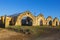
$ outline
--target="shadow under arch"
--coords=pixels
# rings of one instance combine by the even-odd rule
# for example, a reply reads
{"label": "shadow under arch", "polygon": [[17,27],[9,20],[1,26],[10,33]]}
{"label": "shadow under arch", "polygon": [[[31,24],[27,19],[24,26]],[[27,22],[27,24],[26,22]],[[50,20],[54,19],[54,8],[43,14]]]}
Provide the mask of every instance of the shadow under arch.
{"label": "shadow under arch", "polygon": [[21,23],[22,26],[32,26],[33,22],[32,18],[31,18],[27,16],[26,16],[22,18]]}
{"label": "shadow under arch", "polygon": [[49,26],[52,26],[52,20],[49,21]]}
{"label": "shadow under arch", "polygon": [[15,24],[14,22],[15,22],[13,18],[9,21],[9,25],[12,26],[16,25]]}
{"label": "shadow under arch", "polygon": [[3,20],[0,20],[0,28],[5,28],[5,24],[1,21]]}
{"label": "shadow under arch", "polygon": [[56,26],[58,26],[58,22],[56,20]]}
{"label": "shadow under arch", "polygon": [[43,20],[40,20],[40,26],[43,26]]}

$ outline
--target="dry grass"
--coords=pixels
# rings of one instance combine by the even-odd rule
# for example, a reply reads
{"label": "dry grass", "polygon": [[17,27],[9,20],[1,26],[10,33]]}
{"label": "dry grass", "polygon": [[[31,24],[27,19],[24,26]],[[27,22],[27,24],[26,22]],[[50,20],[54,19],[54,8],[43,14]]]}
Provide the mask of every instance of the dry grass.
{"label": "dry grass", "polygon": [[[28,26],[30,27],[27,26],[23,27],[25,26],[21,27],[15,27],[17,28],[13,27],[11,28],[16,29],[17,29],[17,33],[15,29],[15,31],[10,29],[4,29],[0,28],[0,40],[60,40],[60,35],[59,37],[60,33],[60,29],[58,28],[45,27],[32,27]],[[27,29],[29,29],[30,30],[32,34],[27,35],[27,34],[20,33],[19,29],[20,31],[20,28]]]}
{"label": "dry grass", "polygon": [[22,39],[29,40],[27,38],[29,37],[23,34],[12,31],[5,29],[1,29],[0,32],[0,40],[24,40]]}

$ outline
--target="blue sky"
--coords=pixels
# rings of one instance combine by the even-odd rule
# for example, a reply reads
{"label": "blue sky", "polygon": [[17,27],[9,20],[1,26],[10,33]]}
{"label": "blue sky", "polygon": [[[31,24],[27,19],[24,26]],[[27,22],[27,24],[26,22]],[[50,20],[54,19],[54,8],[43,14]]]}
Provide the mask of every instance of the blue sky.
{"label": "blue sky", "polygon": [[60,0],[0,0],[0,16],[5,15],[11,15],[16,13],[20,13],[25,11],[29,11],[34,15],[36,16],[40,14],[41,12],[44,16],[45,17],[52,16],[52,18],[57,17],[60,19]]}

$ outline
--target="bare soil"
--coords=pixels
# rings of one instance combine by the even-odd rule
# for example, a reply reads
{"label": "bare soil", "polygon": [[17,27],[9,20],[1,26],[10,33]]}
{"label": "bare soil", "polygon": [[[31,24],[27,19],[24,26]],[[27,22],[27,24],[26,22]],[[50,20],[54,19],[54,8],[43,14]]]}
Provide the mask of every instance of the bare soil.
{"label": "bare soil", "polygon": [[46,31],[42,33],[37,37],[35,36],[37,35],[29,34],[30,35],[20,33],[18,32],[13,31],[6,29],[4,29],[0,28],[0,40],[60,40],[60,30],[58,30],[54,28],[55,29],[51,29],[48,31]]}
{"label": "bare soil", "polygon": [[31,36],[32,35],[27,35],[17,32],[6,29],[4,29],[0,28],[0,40],[30,40]]}

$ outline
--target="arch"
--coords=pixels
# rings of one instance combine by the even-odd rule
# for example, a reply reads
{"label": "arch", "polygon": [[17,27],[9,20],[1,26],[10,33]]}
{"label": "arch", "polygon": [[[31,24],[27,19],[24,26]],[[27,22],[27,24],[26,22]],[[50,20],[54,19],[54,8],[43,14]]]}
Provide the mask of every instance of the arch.
{"label": "arch", "polygon": [[48,26],[52,26],[52,21],[53,21],[51,16],[48,16],[46,20],[47,22],[47,24]]}
{"label": "arch", "polygon": [[41,26],[46,25],[46,21],[43,14],[41,12],[37,17],[37,25]]}
{"label": "arch", "polygon": [[30,17],[24,17],[26,18],[22,18],[21,23],[22,26],[32,26],[33,21],[32,20]]}
{"label": "arch", "polygon": [[52,26],[52,20],[49,21],[49,26]]}
{"label": "arch", "polygon": [[53,21],[54,22],[54,26],[59,26],[59,20],[56,16]]}
{"label": "arch", "polygon": [[46,24],[44,16],[42,16],[41,13],[38,17],[37,15],[37,24],[38,26],[42,26]]}
{"label": "arch", "polygon": [[37,17],[41,17],[44,18],[44,16],[41,12]]}
{"label": "arch", "polygon": [[21,23],[22,18],[25,17],[31,18],[33,22],[32,21],[32,26],[36,25],[35,24],[35,17],[29,12],[25,12],[21,14],[17,17],[17,20],[15,25],[21,25],[19,26],[23,25]]}
{"label": "arch", "polygon": [[56,20],[56,26],[58,26],[58,22]]}
{"label": "arch", "polygon": [[43,20],[40,20],[40,26],[43,26]]}

